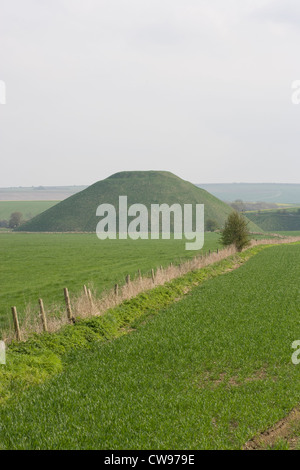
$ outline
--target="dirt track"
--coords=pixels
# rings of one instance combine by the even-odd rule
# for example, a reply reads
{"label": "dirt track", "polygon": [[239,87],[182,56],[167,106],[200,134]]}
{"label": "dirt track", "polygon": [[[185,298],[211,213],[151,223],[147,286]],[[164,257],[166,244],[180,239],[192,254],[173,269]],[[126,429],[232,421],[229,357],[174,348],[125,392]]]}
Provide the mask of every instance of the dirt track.
{"label": "dirt track", "polygon": [[245,450],[262,450],[267,448],[271,448],[280,440],[287,441],[290,449],[295,449],[299,443],[299,437],[295,436],[293,432],[295,426],[300,425],[300,410],[295,408],[289,414],[289,415],[281,420],[272,427],[259,435],[255,437],[246,443],[243,448]]}

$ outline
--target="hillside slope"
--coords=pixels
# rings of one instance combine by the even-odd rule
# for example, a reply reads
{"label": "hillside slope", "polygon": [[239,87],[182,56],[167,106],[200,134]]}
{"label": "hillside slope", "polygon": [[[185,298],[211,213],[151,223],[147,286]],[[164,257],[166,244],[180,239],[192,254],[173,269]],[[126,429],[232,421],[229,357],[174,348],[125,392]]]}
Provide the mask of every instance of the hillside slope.
{"label": "hillside slope", "polygon": [[[96,215],[96,210],[99,205],[104,203],[111,204],[118,210],[119,196],[128,196],[128,206],[136,203],[144,204],[149,210],[151,204],[197,204],[205,204],[205,217],[216,221],[219,226],[223,226],[225,220],[232,209],[225,203],[221,201],[206,191],[197,187],[191,183],[183,180],[170,172],[160,171],[138,171],[136,172],[123,172],[117,173],[95,184],[63,201],[21,226],[18,230],[38,232],[40,231],[55,232],[85,231],[90,232],[96,231],[96,226],[100,219]],[[255,224],[251,224],[250,229],[259,230]]]}
{"label": "hillside slope", "polygon": [[254,223],[259,225],[263,230],[268,231],[300,231],[300,212],[293,210],[284,210],[276,211],[268,211],[254,212],[250,212],[246,214],[248,219],[249,219]]}

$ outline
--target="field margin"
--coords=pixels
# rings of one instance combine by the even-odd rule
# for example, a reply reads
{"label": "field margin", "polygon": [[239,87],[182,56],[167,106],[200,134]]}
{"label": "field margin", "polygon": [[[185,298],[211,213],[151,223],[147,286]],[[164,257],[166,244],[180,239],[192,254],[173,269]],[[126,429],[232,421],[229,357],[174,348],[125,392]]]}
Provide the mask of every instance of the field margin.
{"label": "field margin", "polygon": [[102,315],[81,319],[77,319],[75,325],[66,325],[57,332],[53,333],[32,334],[25,342],[12,342],[7,349],[7,364],[0,367],[0,404],[16,399],[19,393],[30,386],[42,383],[64,370],[64,356],[74,350],[86,349],[96,342],[110,341],[128,333],[173,303],[179,301],[193,289],[208,280],[235,270],[261,251],[273,245],[265,244],[252,247],[241,253],[236,253],[222,260],[209,265],[200,269],[194,270],[161,285],[144,292],[139,293],[136,297],[126,300],[117,306],[107,310]]}

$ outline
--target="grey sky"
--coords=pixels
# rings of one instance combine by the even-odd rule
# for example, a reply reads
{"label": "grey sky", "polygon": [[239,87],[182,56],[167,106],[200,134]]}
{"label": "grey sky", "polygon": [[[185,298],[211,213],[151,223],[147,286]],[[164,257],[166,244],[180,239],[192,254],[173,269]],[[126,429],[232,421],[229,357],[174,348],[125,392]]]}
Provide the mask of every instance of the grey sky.
{"label": "grey sky", "polygon": [[300,107],[291,103],[291,83],[300,77],[299,51],[300,37],[300,0],[10,0],[0,0],[0,79],[6,82],[7,105],[0,105],[0,186],[12,186],[90,184],[121,170],[169,170],[181,177],[196,183],[225,182],[300,182],[299,134],[300,128]]}

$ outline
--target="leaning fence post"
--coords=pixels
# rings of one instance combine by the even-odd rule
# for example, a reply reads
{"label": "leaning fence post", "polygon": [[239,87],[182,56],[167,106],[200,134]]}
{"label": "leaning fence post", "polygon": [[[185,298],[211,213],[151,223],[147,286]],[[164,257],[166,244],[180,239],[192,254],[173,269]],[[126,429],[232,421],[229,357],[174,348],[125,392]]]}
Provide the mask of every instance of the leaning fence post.
{"label": "leaning fence post", "polygon": [[16,337],[17,341],[21,341],[21,334],[19,324],[16,306],[12,307],[12,311],[14,326],[16,334]]}
{"label": "leaning fence post", "polygon": [[153,283],[155,283],[155,276],[154,269],[151,270],[151,275]]}
{"label": "leaning fence post", "polygon": [[114,291],[115,296],[117,297],[118,296],[119,288],[118,284],[115,284]]}
{"label": "leaning fence post", "polygon": [[88,298],[91,306],[93,306],[92,294],[90,289],[87,289]]}
{"label": "leaning fence post", "polygon": [[46,333],[48,331],[46,315],[44,309],[43,300],[41,299],[39,299],[40,313],[42,321],[43,329]]}
{"label": "leaning fence post", "polygon": [[73,322],[75,320],[72,312],[70,300],[69,293],[67,288],[64,288],[64,294],[67,310],[67,315],[69,320]]}
{"label": "leaning fence post", "polygon": [[86,285],[83,286],[84,292],[84,293],[86,296],[87,298],[88,296],[88,291]]}

